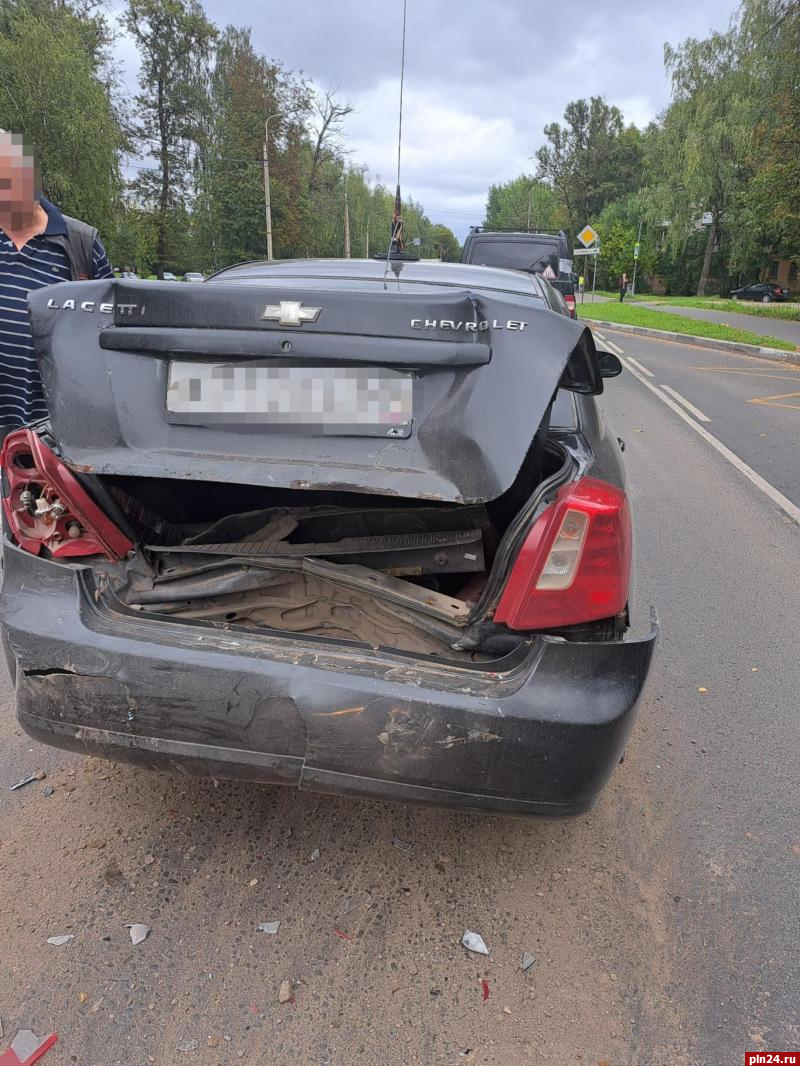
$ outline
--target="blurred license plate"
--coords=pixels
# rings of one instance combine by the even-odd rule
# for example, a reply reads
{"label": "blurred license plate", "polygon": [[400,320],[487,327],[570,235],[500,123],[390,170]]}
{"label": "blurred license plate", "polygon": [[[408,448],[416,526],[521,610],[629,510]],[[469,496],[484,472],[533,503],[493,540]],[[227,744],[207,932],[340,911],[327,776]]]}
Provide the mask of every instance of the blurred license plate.
{"label": "blurred license plate", "polygon": [[411,432],[413,375],[383,368],[365,367],[286,367],[198,363],[174,360],[170,363],[166,401],[168,421],[189,424],[204,424],[228,422],[253,423],[290,432],[293,428],[326,434],[407,437]]}

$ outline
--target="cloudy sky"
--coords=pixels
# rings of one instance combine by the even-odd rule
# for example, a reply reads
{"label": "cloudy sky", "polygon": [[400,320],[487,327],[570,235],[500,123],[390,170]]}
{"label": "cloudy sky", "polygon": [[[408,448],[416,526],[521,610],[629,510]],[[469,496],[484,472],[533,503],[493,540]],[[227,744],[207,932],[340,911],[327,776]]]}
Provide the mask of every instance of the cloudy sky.
{"label": "cloudy sky", "polygon": [[[668,103],[669,87],[663,72],[663,45],[727,27],[736,0],[567,0],[408,0],[402,179],[403,191],[422,203],[431,219],[447,224],[462,238],[470,224],[481,223],[488,187],[536,168],[530,158],[543,140],[543,125],[562,117],[565,104],[579,96],[599,95],[621,108],[626,120],[644,125]],[[204,0],[205,11],[214,22],[252,26],[254,42],[262,53],[306,74],[321,88],[336,87],[357,106],[345,129],[352,158],[390,186],[395,182],[402,0]],[[119,42],[127,82],[135,79],[135,56],[128,43]]]}

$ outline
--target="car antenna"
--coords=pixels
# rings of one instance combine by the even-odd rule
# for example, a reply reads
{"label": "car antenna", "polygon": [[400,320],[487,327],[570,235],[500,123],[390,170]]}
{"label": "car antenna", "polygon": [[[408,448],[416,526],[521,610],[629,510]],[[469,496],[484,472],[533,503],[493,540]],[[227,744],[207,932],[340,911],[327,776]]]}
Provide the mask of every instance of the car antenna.
{"label": "car antenna", "polygon": [[403,100],[405,52],[406,32],[406,18],[407,0],[403,0],[403,15],[400,84],[399,105],[396,194],[392,216],[392,223],[391,236],[387,252],[383,279],[384,289],[387,289],[387,275],[392,254],[401,255],[404,251],[402,210],[400,184]]}

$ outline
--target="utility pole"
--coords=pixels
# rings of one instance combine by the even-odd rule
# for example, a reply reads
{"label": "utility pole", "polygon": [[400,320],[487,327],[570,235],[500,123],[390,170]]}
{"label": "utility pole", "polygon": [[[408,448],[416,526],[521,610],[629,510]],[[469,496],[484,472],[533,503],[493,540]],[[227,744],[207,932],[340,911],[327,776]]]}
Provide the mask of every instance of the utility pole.
{"label": "utility pole", "polygon": [[368,259],[369,257],[369,244],[370,222],[372,212],[369,212],[367,216],[366,222],[365,239],[365,253],[364,257]]}
{"label": "utility pole", "polygon": [[640,252],[640,248],[642,228],[643,221],[640,219],[634,258],[634,267],[632,280],[631,295],[635,295],[636,276],[639,256]]}
{"label": "utility pole", "polygon": [[344,258],[351,258],[350,237],[350,224],[349,213],[348,190],[348,175],[345,171],[344,190]]}

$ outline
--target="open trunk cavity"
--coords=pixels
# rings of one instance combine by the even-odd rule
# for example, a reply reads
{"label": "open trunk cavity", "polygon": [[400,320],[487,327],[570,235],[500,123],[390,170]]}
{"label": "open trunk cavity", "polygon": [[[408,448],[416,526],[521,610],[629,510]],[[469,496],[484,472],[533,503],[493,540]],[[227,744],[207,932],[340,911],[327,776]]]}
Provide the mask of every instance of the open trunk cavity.
{"label": "open trunk cavity", "polygon": [[[349,641],[442,658],[494,658],[523,639],[487,622],[475,619],[475,613],[509,524],[531,503],[532,488],[515,487],[496,501],[480,505],[432,504],[401,498],[154,479],[114,477],[102,480],[142,547],[113,591],[128,607],[165,617],[225,627],[243,627]],[[560,469],[564,458],[555,449],[538,448],[530,459],[538,471],[537,484]]]}

